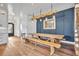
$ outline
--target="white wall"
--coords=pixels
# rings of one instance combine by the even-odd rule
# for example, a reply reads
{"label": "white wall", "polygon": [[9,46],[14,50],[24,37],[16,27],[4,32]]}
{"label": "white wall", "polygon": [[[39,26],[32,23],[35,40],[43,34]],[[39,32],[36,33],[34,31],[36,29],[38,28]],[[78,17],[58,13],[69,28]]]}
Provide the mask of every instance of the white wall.
{"label": "white wall", "polygon": [[8,37],[7,30],[8,32],[7,27],[7,22],[8,24],[7,19],[7,15],[3,15],[3,17],[0,13],[0,44],[3,44],[8,43]]}
{"label": "white wall", "polygon": [[28,23],[27,30],[28,34],[31,33],[36,33],[36,22],[38,21],[34,20],[32,20],[29,16],[27,22],[28,22],[27,25]]}
{"label": "white wall", "polygon": [[[8,43],[8,25],[7,27],[8,23],[8,19],[7,16],[8,18],[7,13],[7,5],[5,4],[2,5],[2,7],[0,3],[0,44],[4,44]],[[3,15],[3,13],[4,13],[4,14]]]}
{"label": "white wall", "polygon": [[18,16],[16,16],[14,20],[14,35],[16,36],[20,36],[20,29],[19,31],[20,27],[19,29],[20,25],[20,20]]}

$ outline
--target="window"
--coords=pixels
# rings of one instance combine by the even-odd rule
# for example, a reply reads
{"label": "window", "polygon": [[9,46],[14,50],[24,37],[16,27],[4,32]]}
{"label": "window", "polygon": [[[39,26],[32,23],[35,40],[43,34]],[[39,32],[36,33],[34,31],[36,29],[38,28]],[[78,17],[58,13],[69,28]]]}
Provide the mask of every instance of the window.
{"label": "window", "polygon": [[56,27],[55,16],[52,17],[54,18],[47,19],[49,18],[45,18],[45,20],[43,22],[43,29],[56,29]]}

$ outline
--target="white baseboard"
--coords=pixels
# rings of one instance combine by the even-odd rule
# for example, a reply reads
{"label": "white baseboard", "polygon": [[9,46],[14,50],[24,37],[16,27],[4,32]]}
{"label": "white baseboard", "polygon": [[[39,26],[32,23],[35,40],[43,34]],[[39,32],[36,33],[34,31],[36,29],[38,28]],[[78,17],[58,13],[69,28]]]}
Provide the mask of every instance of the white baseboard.
{"label": "white baseboard", "polygon": [[61,43],[65,43],[75,45],[75,42],[65,41],[60,41]]}

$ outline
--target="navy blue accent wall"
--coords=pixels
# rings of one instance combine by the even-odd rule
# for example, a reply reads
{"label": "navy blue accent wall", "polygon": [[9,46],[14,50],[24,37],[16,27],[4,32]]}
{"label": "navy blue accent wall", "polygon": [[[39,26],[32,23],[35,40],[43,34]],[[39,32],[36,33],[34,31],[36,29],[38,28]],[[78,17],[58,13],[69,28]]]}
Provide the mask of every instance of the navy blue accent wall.
{"label": "navy blue accent wall", "polygon": [[[74,39],[74,8],[72,8],[58,12],[55,14],[56,18],[56,29],[43,29],[43,21],[45,20],[39,21],[41,20],[37,20],[37,33],[43,33],[56,34],[64,34],[65,36],[69,36],[71,38],[67,40],[70,41],[72,41],[73,43]],[[52,18],[50,17],[48,16],[48,18]],[[43,17],[42,19],[44,19]]]}

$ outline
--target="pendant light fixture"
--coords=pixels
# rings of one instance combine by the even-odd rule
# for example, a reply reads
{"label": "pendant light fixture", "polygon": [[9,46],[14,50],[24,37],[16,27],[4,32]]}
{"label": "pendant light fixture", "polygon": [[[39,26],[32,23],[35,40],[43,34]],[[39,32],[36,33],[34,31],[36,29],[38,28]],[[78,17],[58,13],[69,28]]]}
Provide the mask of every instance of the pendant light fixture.
{"label": "pendant light fixture", "polygon": [[[53,12],[53,6],[51,2],[51,12]],[[55,19],[55,15],[53,13],[52,17],[53,21]]]}
{"label": "pendant light fixture", "polygon": [[[32,24],[34,19],[32,18]],[[33,16],[31,16],[34,17],[34,13],[33,11]]]}
{"label": "pendant light fixture", "polygon": [[53,8],[52,4],[51,2],[51,13]]}
{"label": "pendant light fixture", "polygon": [[[41,16],[41,8],[40,10],[40,14]],[[40,17],[40,21],[42,21],[41,17]]]}

